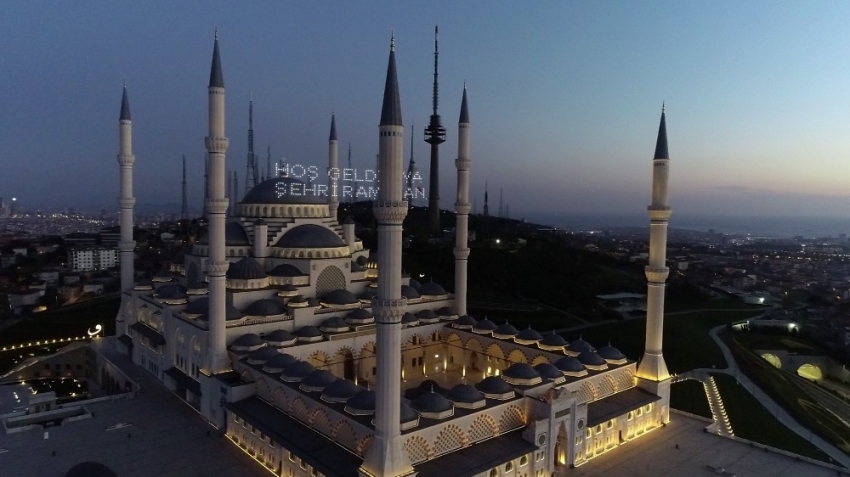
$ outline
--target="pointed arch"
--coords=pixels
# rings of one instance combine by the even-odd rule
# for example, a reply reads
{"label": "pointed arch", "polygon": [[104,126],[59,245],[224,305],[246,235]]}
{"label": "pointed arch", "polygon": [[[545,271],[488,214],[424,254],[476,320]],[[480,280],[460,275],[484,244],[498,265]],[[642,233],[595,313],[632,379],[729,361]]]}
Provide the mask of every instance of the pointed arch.
{"label": "pointed arch", "polygon": [[463,447],[469,442],[463,431],[458,426],[450,424],[443,429],[435,439],[433,447],[435,456],[441,455]]}
{"label": "pointed arch", "polygon": [[499,421],[499,426],[500,434],[516,428],[522,427],[525,423],[525,416],[522,410],[517,406],[511,406],[503,412]]}
{"label": "pointed arch", "polygon": [[433,454],[427,441],[422,437],[418,435],[414,435],[406,440],[403,445],[404,450],[407,452],[409,460],[414,464],[428,460]]}
{"label": "pointed arch", "polygon": [[527,363],[528,360],[524,352],[517,348],[511,351],[508,356],[508,360],[512,363]]}
{"label": "pointed arch", "polygon": [[539,354],[532,359],[531,364],[533,366],[537,366],[537,365],[550,362],[548,358],[544,355],[543,354]]}
{"label": "pointed arch", "polygon": [[468,431],[468,437],[470,442],[472,443],[488,439],[497,435],[499,431],[498,425],[493,417],[488,414],[482,414],[473,422]]}

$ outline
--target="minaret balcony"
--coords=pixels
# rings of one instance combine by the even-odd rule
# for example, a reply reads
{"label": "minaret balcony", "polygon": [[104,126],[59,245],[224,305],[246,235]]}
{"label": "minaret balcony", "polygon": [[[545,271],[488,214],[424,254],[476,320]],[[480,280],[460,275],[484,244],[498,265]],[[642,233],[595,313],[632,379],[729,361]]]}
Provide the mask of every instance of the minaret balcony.
{"label": "minaret balcony", "polygon": [[669,267],[654,267],[646,266],[645,269],[645,274],[649,282],[654,283],[665,283],[668,277],[669,273]]}
{"label": "minaret balcony", "polygon": [[117,159],[120,166],[125,167],[132,167],[135,161],[135,156],[131,154],[119,154]]}
{"label": "minaret balcony", "polygon": [[391,299],[383,299],[376,297],[372,301],[372,309],[377,323],[388,324],[400,324],[407,305],[407,298]]}
{"label": "minaret balcony", "polygon": [[463,215],[469,215],[469,213],[471,209],[471,204],[469,203],[464,203],[456,202],[454,205],[456,214]]}
{"label": "minaret balcony", "polygon": [[380,224],[401,225],[408,212],[408,202],[404,200],[400,201],[375,201],[373,208],[373,213],[378,223]]}
{"label": "minaret balcony", "polygon": [[225,153],[228,148],[229,144],[229,139],[226,137],[205,137],[205,144],[206,148],[209,153]]}
{"label": "minaret balcony", "polygon": [[458,158],[455,160],[455,164],[458,171],[466,171],[470,170],[472,162],[471,159],[467,158]]}
{"label": "minaret balcony", "polygon": [[121,209],[129,209],[133,208],[136,202],[136,199],[132,197],[121,197],[123,198],[119,198],[118,202]]}
{"label": "minaret balcony", "polygon": [[669,206],[651,205],[647,207],[648,214],[651,221],[668,221],[672,211]]}

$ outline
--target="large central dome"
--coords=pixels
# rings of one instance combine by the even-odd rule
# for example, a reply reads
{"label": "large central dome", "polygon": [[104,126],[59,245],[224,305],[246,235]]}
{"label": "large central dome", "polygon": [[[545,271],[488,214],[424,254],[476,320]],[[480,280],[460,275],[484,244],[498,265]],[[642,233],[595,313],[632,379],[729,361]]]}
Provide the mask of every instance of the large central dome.
{"label": "large central dome", "polygon": [[278,177],[265,180],[257,185],[248,192],[240,203],[243,204],[326,204],[327,198],[323,195],[319,195],[317,189],[318,183],[306,183],[290,177]]}

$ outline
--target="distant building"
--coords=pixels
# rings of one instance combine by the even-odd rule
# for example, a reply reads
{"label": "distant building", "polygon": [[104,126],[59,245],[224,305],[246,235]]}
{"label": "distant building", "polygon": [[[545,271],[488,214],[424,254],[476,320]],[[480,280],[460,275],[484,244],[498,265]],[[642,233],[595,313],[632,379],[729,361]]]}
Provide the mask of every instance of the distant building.
{"label": "distant building", "polygon": [[99,246],[90,246],[88,247],[76,247],[68,250],[68,266],[73,272],[85,271],[104,270],[118,266],[118,249]]}
{"label": "distant building", "polygon": [[63,236],[63,240],[68,246],[89,245],[96,245],[98,236],[97,234],[75,232]]}

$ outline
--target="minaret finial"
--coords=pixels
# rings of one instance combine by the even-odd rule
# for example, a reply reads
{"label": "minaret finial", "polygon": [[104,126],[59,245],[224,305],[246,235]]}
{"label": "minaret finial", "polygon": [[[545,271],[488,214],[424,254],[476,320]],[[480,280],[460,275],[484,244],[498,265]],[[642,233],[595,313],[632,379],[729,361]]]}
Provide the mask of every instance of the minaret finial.
{"label": "minaret finial", "polygon": [[665,101],[663,101],[662,104],[662,113],[666,112],[665,111]]}
{"label": "minaret finial", "polygon": [[392,29],[391,32],[391,41],[390,48],[391,46],[391,51],[394,51],[395,46],[394,35],[394,29]]}
{"label": "minaret finial", "polygon": [[214,30],[214,39],[217,40],[218,40],[218,32],[217,25]]}

